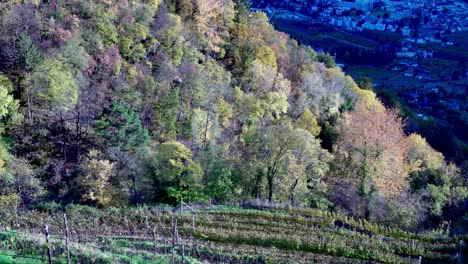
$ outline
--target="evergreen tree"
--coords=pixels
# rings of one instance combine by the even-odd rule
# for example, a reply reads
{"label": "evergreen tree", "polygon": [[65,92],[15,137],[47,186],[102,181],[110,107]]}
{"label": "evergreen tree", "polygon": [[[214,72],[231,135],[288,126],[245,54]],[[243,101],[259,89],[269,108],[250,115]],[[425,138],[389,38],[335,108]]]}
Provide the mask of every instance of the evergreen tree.
{"label": "evergreen tree", "polygon": [[143,127],[136,113],[129,107],[123,104],[114,102],[110,107],[104,109],[101,117],[97,120],[95,125],[97,134],[104,140],[104,144],[109,147],[119,147],[126,151],[135,152],[145,146],[149,138],[147,129]]}

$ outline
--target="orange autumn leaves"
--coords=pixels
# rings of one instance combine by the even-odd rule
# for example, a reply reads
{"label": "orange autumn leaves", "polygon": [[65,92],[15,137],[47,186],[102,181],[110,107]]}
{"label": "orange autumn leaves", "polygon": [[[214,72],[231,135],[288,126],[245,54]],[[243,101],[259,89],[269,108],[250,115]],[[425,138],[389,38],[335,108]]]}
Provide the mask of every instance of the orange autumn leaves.
{"label": "orange autumn leaves", "polygon": [[[351,168],[355,168],[356,172],[347,175],[358,175],[357,170],[365,160],[369,163],[372,182],[381,197],[392,198],[404,191],[408,188],[408,168],[407,164],[408,150],[408,139],[403,131],[403,124],[396,111],[383,108],[368,106],[362,101],[357,101],[355,111],[346,114],[339,129],[341,136],[337,149],[337,154],[341,156],[346,161],[342,164]],[[359,183],[360,179],[354,178],[351,182]]]}

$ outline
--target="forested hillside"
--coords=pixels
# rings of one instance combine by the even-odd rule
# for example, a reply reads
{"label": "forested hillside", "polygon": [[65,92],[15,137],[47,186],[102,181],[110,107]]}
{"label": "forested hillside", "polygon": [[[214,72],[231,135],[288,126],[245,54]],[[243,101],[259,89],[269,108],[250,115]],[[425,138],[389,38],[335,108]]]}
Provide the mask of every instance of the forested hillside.
{"label": "forested hillside", "polygon": [[12,214],[22,208],[32,208],[49,203],[90,205],[101,208],[161,203],[177,205],[180,201],[226,203],[257,199],[278,203],[317,208],[405,229],[420,230],[448,223],[451,232],[467,233],[468,217],[468,169],[450,164],[418,134],[404,135],[404,122],[397,111],[385,108],[372,91],[362,89],[334,63],[330,55],[317,53],[309,47],[299,45],[285,34],[274,30],[265,14],[249,12],[248,2],[243,0],[48,0],[0,1],[0,116],[1,128],[0,165],[0,205],[2,214]]}

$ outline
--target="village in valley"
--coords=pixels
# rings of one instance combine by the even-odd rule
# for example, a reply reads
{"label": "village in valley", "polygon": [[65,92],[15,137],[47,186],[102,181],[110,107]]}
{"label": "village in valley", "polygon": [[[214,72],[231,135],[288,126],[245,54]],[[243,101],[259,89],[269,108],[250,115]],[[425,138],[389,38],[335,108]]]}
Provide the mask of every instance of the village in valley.
{"label": "village in valley", "polygon": [[[401,65],[408,66],[414,65],[408,59],[420,57],[425,59],[434,57],[437,47],[452,47],[457,43],[447,35],[468,31],[468,17],[465,12],[468,8],[468,2],[458,1],[413,0],[409,1],[374,0],[343,0],[339,1],[323,0],[288,0],[284,1],[274,0],[254,0],[253,5],[253,10],[261,10],[274,19],[292,20],[308,24],[321,23],[348,32],[378,31],[401,34],[401,38],[398,44],[392,43],[383,43],[388,46],[392,46],[395,57],[401,61]],[[415,76],[420,79],[432,80],[431,72],[411,68],[403,74],[407,76]],[[468,79],[468,68],[464,72],[456,73],[456,78]],[[446,80],[452,80],[451,76],[443,76]],[[393,70],[398,70],[403,68],[396,66]]]}
{"label": "village in valley", "polygon": [[[468,17],[465,12],[468,8],[468,1],[455,1],[413,0],[409,1],[381,0],[289,0],[282,1],[276,0],[254,0],[253,5],[253,10],[261,10],[271,17],[308,23],[322,23],[349,32],[378,31],[395,33],[400,33],[402,37],[401,42],[395,53],[397,58],[413,58],[419,56],[431,59],[434,55],[434,50],[429,48],[421,48],[421,46],[438,46],[447,47],[454,46],[455,41],[446,35],[468,31]],[[468,78],[468,70],[458,77]],[[427,75],[422,75],[420,79],[429,79]]]}
{"label": "village in valley", "polygon": [[407,1],[387,0],[252,0],[252,10],[265,12],[278,30],[283,31],[294,37],[302,44],[310,45],[318,52],[330,53],[344,70],[356,79],[363,77],[371,77],[375,89],[391,90],[401,102],[412,110],[414,120],[418,119],[424,122],[435,120],[452,130],[458,139],[468,142],[468,52],[465,48],[468,44],[468,1],[435,0],[411,0]]}

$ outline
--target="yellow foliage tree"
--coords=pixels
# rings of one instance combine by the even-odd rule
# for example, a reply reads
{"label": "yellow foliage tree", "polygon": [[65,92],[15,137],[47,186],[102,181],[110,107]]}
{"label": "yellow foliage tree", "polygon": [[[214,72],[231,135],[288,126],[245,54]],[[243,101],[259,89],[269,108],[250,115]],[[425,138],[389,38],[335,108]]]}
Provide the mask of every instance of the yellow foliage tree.
{"label": "yellow foliage tree", "polygon": [[435,170],[441,169],[444,164],[444,158],[443,154],[435,150],[427,143],[426,139],[418,134],[411,134],[408,139],[409,147],[409,156],[408,154],[410,169],[411,172],[417,172],[425,168]]}
{"label": "yellow foliage tree", "polygon": [[277,65],[275,52],[269,47],[265,45],[262,45],[256,52],[256,59],[260,60],[263,64],[271,66],[275,70],[277,69]]}
{"label": "yellow foliage tree", "polygon": [[316,118],[308,108],[307,108],[296,121],[294,126],[297,128],[303,129],[307,131],[316,138],[320,133],[321,129],[318,123]]}
{"label": "yellow foliage tree", "polygon": [[99,151],[92,150],[84,160],[80,169],[80,174],[75,181],[76,191],[80,198],[81,202],[87,203],[101,207],[109,205],[112,199],[112,193],[109,181],[109,179],[112,175],[114,171],[114,164],[107,160],[99,159]]}
{"label": "yellow foliage tree", "polygon": [[230,0],[194,0],[196,12],[194,18],[195,26],[206,39],[209,51],[220,52],[220,46],[223,42],[223,38],[228,36],[228,26],[232,21],[235,15],[234,3]]}

